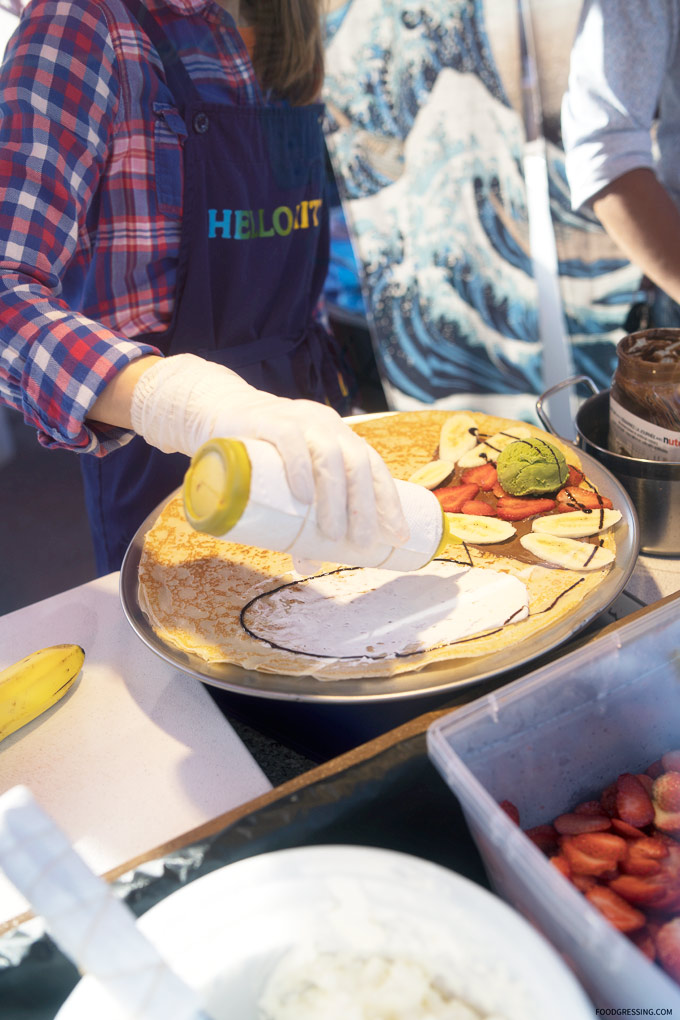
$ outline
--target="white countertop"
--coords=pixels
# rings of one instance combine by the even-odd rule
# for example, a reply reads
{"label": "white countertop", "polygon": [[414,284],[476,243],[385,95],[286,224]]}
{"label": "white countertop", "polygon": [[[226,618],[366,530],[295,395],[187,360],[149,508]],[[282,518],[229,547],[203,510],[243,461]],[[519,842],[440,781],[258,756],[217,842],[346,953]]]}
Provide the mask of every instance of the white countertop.
{"label": "white countertop", "polygon": [[[81,675],[67,695],[44,714],[0,743],[0,793],[23,782],[63,829],[91,867],[100,874],[114,868],[271,789],[271,784],[200,682],[179,671],[149,650],[132,630],[121,608],[117,572],[0,618],[0,669],[39,648],[58,643],[78,643],[87,652]],[[0,875],[0,924],[27,909],[27,904]]]}

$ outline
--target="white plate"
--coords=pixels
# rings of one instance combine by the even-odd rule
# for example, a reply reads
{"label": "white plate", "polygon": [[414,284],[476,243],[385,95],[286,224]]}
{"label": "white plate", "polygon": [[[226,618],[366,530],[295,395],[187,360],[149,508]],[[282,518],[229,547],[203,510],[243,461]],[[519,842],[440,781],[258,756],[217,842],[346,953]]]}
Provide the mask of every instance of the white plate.
{"label": "white plate", "polygon": [[[552,947],[518,914],[486,889],[451,871],[421,858],[385,849],[353,846],[309,846],[266,853],[236,862],[195,881],[163,900],[140,919],[139,925],[182,978],[199,991],[214,1020],[258,1020],[256,1005],[273,967],[291,946],[308,943],[332,952],[349,951],[423,959],[440,969],[461,993],[508,1020],[592,1020],[594,1012],[580,986]],[[94,978],[83,978],[60,1010],[56,1020],[124,1020]]]}

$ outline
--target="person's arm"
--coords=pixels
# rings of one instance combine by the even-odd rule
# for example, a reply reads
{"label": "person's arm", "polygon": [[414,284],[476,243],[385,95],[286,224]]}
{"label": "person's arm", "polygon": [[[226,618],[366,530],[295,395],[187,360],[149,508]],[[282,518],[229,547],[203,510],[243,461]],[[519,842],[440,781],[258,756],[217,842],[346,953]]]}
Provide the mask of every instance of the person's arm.
{"label": "person's arm", "polygon": [[56,15],[50,0],[35,0],[29,14],[22,18],[8,44],[0,72],[0,401],[20,412],[43,445],[102,456],[129,442],[133,435],[129,428],[106,425],[93,427],[88,417],[92,405],[110,381],[142,356],[160,353],[152,345],[139,343],[115,328],[76,311],[64,295],[84,284],[93,232],[88,213],[107,169],[120,120],[123,94],[117,58],[104,11],[94,2],[75,0]]}
{"label": "person's arm", "polygon": [[[108,163],[119,122],[119,104],[124,93],[106,17],[96,3],[73,2],[56,18],[49,0],[38,0],[11,40],[0,73],[0,400],[20,411],[44,444],[102,456],[130,441],[135,432],[163,451],[192,455],[205,440],[221,435],[260,438],[276,446],[284,461],[292,489],[304,502],[316,498],[320,528],[332,539],[348,534],[360,544],[380,535],[402,542],[409,536],[395,487],[384,461],[328,407],[303,400],[284,400],[255,389],[227,369],[188,354],[162,359],[157,348],[141,343],[75,311],[63,297],[67,271],[86,258],[87,215]],[[77,77],[87,67],[95,72]]]}
{"label": "person's arm", "polygon": [[134,389],[141,376],[154,364],[163,359],[150,355],[141,357],[130,363],[114,376],[97,398],[87,414],[87,421],[114,426],[129,430],[133,429],[131,408]]}
{"label": "person's arm", "polygon": [[315,501],[319,528],[329,537],[337,540],[347,535],[359,547],[380,539],[394,545],[407,540],[408,531],[394,483],[384,462],[365,440],[356,435],[332,408],[310,400],[281,398],[252,387],[233,371],[188,353],[164,358],[146,356],[127,366],[109,382],[89,412],[108,425],[130,427],[151,445],[167,453],[194,454],[208,439],[220,437],[242,437],[264,440],[275,446],[283,461],[291,490],[303,502]]}
{"label": "person's arm", "polygon": [[680,303],[680,211],[653,171],[645,167],[630,171],[615,180],[595,196],[592,203],[594,212],[611,238],[616,242],[628,258],[651,280],[676,301]]}
{"label": "person's arm", "polygon": [[678,40],[680,36],[680,7],[676,0],[651,0],[641,18],[639,0],[584,0],[578,27],[571,52],[568,85],[562,104],[561,119],[566,171],[573,209],[592,208],[610,235],[630,258],[653,278],[673,276],[673,241],[677,245],[678,215],[655,173],[656,162],[652,144],[652,129],[668,79],[676,73]]}

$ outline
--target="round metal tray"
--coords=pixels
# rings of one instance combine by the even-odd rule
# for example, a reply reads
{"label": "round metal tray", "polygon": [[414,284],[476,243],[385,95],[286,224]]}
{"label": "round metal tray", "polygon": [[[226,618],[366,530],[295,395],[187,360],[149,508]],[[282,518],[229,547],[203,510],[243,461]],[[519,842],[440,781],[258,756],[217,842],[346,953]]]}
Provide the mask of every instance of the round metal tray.
{"label": "round metal tray", "polygon": [[579,450],[578,454],[586,474],[596,487],[607,493],[623,517],[616,530],[617,548],[615,562],[601,585],[584,598],[576,610],[533,638],[531,642],[511,646],[494,654],[433,664],[421,670],[388,677],[355,678],[342,680],[320,680],[313,677],[258,672],[227,663],[208,663],[197,656],[179,650],[161,640],[152,628],[138,602],[138,571],[144,539],[167,501],[163,502],[140,526],[128,549],[121,568],[120,593],[124,612],[133,629],[147,646],[170,664],[204,682],[225,690],[263,698],[326,703],[338,702],[349,703],[415,698],[442,693],[449,689],[475,685],[530,662],[565,642],[590,623],[611,604],[622,591],[634,567],[639,547],[639,530],[635,509],[626,491],[616,478],[593,458]]}

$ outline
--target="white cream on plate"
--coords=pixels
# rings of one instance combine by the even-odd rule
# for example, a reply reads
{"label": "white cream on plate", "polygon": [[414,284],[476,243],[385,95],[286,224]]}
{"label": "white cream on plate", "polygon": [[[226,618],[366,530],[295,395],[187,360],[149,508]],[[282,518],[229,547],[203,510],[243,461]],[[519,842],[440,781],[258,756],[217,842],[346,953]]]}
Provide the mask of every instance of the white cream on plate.
{"label": "white cream on plate", "polygon": [[299,653],[330,658],[379,658],[413,654],[451,644],[523,619],[528,613],[528,594],[525,584],[511,575],[492,570],[466,567],[452,561],[437,559],[416,572],[402,573],[374,568],[343,568],[283,586],[254,600],[243,614],[243,624],[252,635],[275,646]]}

